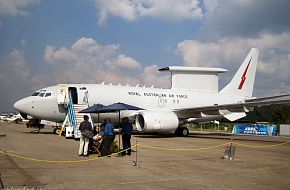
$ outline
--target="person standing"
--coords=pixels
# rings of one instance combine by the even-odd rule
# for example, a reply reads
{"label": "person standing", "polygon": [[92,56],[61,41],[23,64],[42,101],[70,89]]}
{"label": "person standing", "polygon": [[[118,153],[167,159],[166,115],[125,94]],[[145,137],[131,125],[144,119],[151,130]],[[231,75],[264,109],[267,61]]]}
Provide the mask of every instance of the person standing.
{"label": "person standing", "polygon": [[132,124],[130,124],[129,119],[130,118],[126,117],[122,119],[122,138],[123,150],[129,149],[126,151],[122,152],[122,155],[126,155],[127,152],[127,155],[131,155],[131,136],[133,128]]}
{"label": "person standing", "polygon": [[82,121],[79,128],[81,132],[80,142],[79,149],[79,156],[88,156],[88,148],[90,140],[87,136],[83,135],[86,134],[88,132],[92,132],[93,130],[91,123],[87,120],[89,120],[89,117],[86,115],[83,116],[84,121]]}
{"label": "person standing", "polygon": [[112,151],[112,144],[114,140],[115,136],[114,127],[109,118],[108,117],[105,121],[104,132],[104,142],[102,152],[102,156],[110,156]]}

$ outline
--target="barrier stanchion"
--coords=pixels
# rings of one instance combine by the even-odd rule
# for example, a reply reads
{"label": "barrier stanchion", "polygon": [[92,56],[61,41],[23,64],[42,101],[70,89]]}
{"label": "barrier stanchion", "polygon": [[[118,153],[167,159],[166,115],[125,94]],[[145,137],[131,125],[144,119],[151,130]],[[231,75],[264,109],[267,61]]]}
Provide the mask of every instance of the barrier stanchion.
{"label": "barrier stanchion", "polygon": [[136,140],[136,146],[135,144],[136,148],[136,152],[135,161],[133,161],[133,166],[139,166],[138,159],[138,140]]}
{"label": "barrier stanchion", "polygon": [[0,172],[0,185],[1,189],[4,189],[4,186],[2,180],[1,176],[2,177]]}
{"label": "barrier stanchion", "polygon": [[229,160],[234,160],[235,153],[236,149],[236,146],[233,146],[233,140],[231,137],[230,146],[226,146],[225,152],[223,158]]}

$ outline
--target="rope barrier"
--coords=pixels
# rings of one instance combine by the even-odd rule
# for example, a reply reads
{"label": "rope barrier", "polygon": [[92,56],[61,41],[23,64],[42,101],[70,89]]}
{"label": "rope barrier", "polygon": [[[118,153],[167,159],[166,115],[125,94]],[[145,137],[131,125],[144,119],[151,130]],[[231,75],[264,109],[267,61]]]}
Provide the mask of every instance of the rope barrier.
{"label": "rope barrier", "polygon": [[[277,144],[269,145],[253,145],[240,143],[234,142],[229,142],[218,145],[208,147],[194,148],[168,148],[152,146],[147,145],[143,144],[137,144],[133,146],[130,147],[132,148],[136,148],[141,147],[147,148],[160,150],[175,151],[188,151],[207,150],[212,149],[220,147],[231,144],[235,144],[241,146],[255,148],[268,148],[272,147],[281,146],[290,143],[290,140],[288,141]],[[10,153],[0,150],[0,154],[2,154],[13,157],[26,160],[39,162],[48,163],[82,163],[92,161],[100,160],[106,158],[107,156],[105,156],[88,159],[82,160],[49,160],[33,158],[19,155]],[[108,155],[108,156],[121,155],[119,154],[126,151],[130,148]]]}
{"label": "rope barrier", "polygon": [[246,147],[259,148],[266,148],[280,146],[290,143],[290,141],[285,141],[287,142],[278,143],[280,144],[266,145],[253,145],[240,143],[234,142],[231,143],[234,144]]}
{"label": "rope barrier", "polygon": [[190,148],[186,149],[180,148],[181,149],[175,148],[165,148],[161,147],[151,146],[140,144],[137,145],[143,147],[147,148],[163,150],[176,151],[187,151],[204,150],[211,149],[227,145],[231,144],[235,144],[241,146],[255,148],[266,148],[280,146],[290,143],[290,141],[283,142],[278,144],[268,145],[254,145],[239,143],[231,141],[231,142],[226,143],[214,146],[209,147],[195,148]]}
{"label": "rope barrier", "polygon": [[167,148],[152,146],[141,144],[139,144],[137,145],[143,147],[148,148],[162,150],[177,151],[189,151],[204,150],[216,148],[230,144],[230,142],[222,144],[209,147],[195,148]]}
{"label": "rope barrier", "polygon": [[[17,158],[26,160],[39,162],[48,163],[80,163],[99,160],[106,158],[107,156],[105,156],[88,159],[82,160],[49,160],[33,158],[28,157],[14,154],[10,153],[0,150],[0,154],[2,154]],[[111,156],[118,155],[123,152],[128,150],[129,148],[124,150],[123,150],[116,153],[113,153],[109,155],[108,156]],[[136,147],[138,145],[135,145],[130,148],[132,148]]]}

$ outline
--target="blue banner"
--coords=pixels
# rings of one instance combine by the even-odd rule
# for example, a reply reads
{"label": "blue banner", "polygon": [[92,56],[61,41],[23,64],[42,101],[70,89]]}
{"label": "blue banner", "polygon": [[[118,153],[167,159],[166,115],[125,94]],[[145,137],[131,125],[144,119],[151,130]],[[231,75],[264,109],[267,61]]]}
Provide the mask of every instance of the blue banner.
{"label": "blue banner", "polygon": [[275,125],[246,125],[238,124],[233,127],[232,133],[235,134],[244,134],[251,135],[268,136],[275,136],[277,133],[277,126]]}

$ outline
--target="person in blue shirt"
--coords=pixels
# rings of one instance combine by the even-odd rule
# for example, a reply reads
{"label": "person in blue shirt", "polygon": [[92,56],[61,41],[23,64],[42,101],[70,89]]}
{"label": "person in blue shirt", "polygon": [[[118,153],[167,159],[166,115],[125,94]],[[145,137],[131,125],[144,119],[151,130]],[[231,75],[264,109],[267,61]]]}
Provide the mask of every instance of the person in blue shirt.
{"label": "person in blue shirt", "polygon": [[115,136],[114,127],[109,118],[107,118],[106,120],[105,118],[104,133],[104,143],[102,149],[102,156],[110,156],[112,151],[112,144],[115,138]]}
{"label": "person in blue shirt", "polygon": [[122,152],[122,155],[131,155],[131,136],[133,128],[132,124],[130,124],[129,119],[130,118],[126,117],[122,119],[122,138],[123,150],[129,149],[126,151]]}

